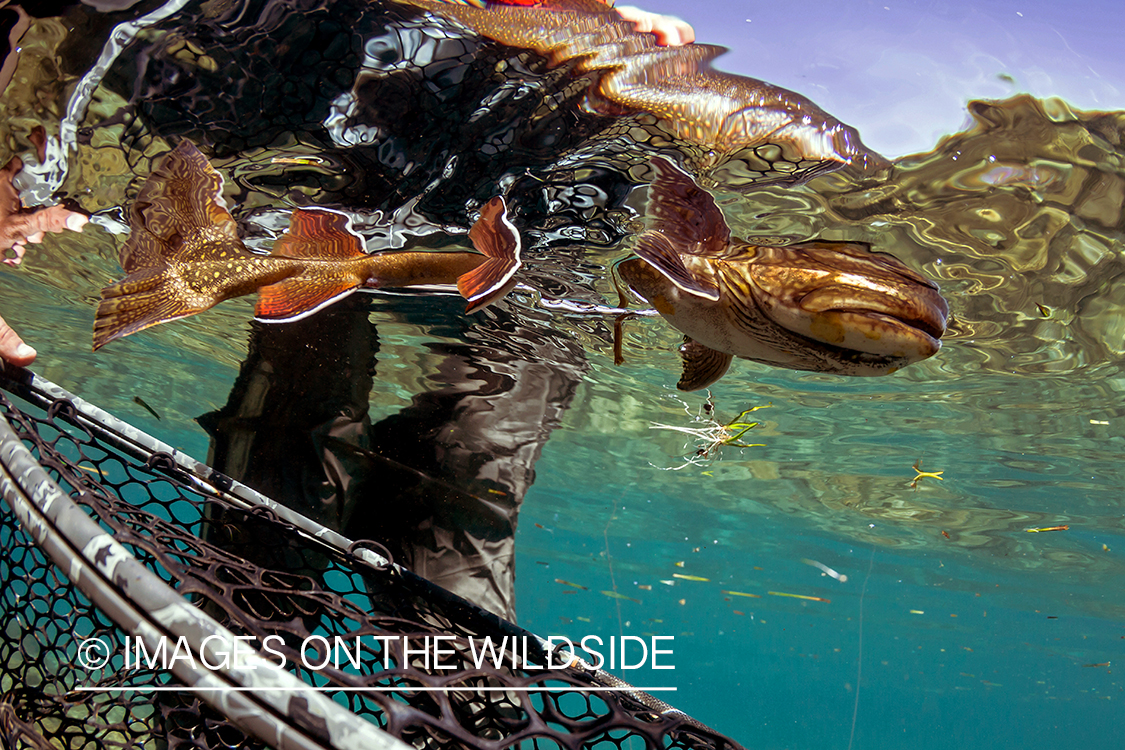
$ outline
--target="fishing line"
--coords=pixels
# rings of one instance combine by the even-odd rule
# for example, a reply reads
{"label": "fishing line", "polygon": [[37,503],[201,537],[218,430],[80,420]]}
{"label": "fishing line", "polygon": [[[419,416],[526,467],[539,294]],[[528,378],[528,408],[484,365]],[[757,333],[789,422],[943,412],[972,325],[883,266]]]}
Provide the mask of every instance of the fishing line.
{"label": "fishing line", "polygon": [[[603,530],[603,537],[605,545],[605,551],[611,583],[611,590],[616,594],[618,594],[614,576],[608,538],[608,530],[613,521],[617,519],[617,505],[626,493],[624,488],[618,498],[614,501],[609,520]],[[619,627],[619,635],[621,638],[618,643],[623,642],[623,623],[621,613],[620,599],[616,598],[614,599]]]}
{"label": "fishing line", "polygon": [[869,565],[861,591],[859,606],[858,646],[857,665],[857,674],[855,690],[855,699],[848,745],[848,750],[852,750],[857,719],[860,694],[860,683],[862,670],[863,648],[863,622],[864,600],[869,578],[872,570],[875,549],[872,545]]}
{"label": "fishing line", "polygon": [[[611,589],[615,595],[619,593],[616,586],[608,540],[608,531],[613,521],[617,519],[617,506],[623,498],[627,488],[623,488],[618,498],[614,501],[610,516],[603,530],[603,537],[605,545],[605,551],[611,584]],[[624,644],[624,629],[621,611],[620,599],[616,595],[614,599],[619,627],[619,643]],[[634,739],[631,735],[628,739],[628,749],[633,750]]]}

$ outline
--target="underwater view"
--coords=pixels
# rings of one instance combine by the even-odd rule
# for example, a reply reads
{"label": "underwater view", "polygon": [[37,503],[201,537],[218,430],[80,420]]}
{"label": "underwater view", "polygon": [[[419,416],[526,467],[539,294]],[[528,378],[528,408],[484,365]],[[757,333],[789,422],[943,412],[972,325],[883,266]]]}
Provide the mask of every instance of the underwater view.
{"label": "underwater view", "polygon": [[1125,748],[1125,370],[1125,10],[1106,2],[1065,8],[1042,2],[853,3],[647,2],[643,10],[689,22],[695,43],[646,32],[594,0],[492,3],[433,0],[0,0],[7,55],[0,70],[0,316],[37,353],[31,371],[349,539],[375,539],[409,570],[538,635],[659,646],[607,670],[749,749]]}

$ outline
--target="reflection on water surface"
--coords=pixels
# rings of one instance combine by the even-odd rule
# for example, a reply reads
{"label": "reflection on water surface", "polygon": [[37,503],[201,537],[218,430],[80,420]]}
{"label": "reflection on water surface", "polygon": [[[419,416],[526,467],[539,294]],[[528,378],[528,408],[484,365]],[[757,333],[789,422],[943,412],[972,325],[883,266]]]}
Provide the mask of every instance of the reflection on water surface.
{"label": "reflection on water surface", "polygon": [[[789,243],[819,240],[866,242],[938,282],[952,312],[940,354],[886,378],[862,379],[787,371],[740,360],[711,391],[719,421],[765,403],[749,449],[723,448],[708,465],[669,471],[694,449],[689,436],[651,428],[652,422],[689,427],[708,396],[675,392],[680,334],[656,317],[625,321],[622,366],[613,365],[613,317],[545,308],[542,297],[617,306],[610,266],[630,254],[630,236],[643,226],[646,140],[668,136],[642,115],[620,130],[606,112],[579,108],[591,74],[486,41],[451,22],[391,3],[272,3],[193,3],[142,30],[98,76],[72,140],[39,162],[30,135],[36,124],[57,138],[78,81],[94,66],[110,27],[126,18],[77,5],[31,24],[4,99],[0,163],[18,155],[28,165],[27,204],[45,184],[95,218],[82,234],[49,235],[16,270],[0,273],[0,313],[41,351],[36,371],[201,458],[211,441],[195,419],[235,442],[245,424],[220,419],[248,392],[247,336],[260,356],[265,347],[246,298],[89,353],[90,325],[100,289],[121,275],[116,255],[127,234],[125,212],[157,158],[183,137],[201,146],[226,178],[226,200],[249,246],[265,250],[284,229],[292,207],[318,204],[347,212],[373,248],[463,247],[473,208],[501,190],[517,208],[517,223],[529,246],[524,284],[500,308],[464,319],[458,299],[377,295],[350,304],[347,327],[286,345],[331,354],[337,337],[361,336],[370,348],[349,379],[311,358],[300,396],[311,401],[328,392],[370,436],[424,413],[439,424],[465,402],[482,432],[512,438],[499,462],[478,445],[453,462],[437,456],[424,470],[446,482],[471,469],[481,486],[524,496],[477,536],[515,528],[516,609],[522,625],[547,633],[659,632],[677,636],[676,706],[750,745],[760,735],[765,746],[841,745],[853,708],[860,602],[867,627],[857,739],[879,746],[948,747],[960,731],[1034,747],[1057,746],[1060,735],[1025,728],[1065,700],[1071,717],[1058,723],[1093,747],[1115,747],[1107,711],[1122,699],[1122,682],[1112,671],[1081,668],[1121,657],[1125,607],[1125,508],[1121,500],[1125,326],[1122,274],[1125,114],[1077,112],[1061,100],[1013,99],[969,104],[973,125],[924,153],[866,170],[846,168],[799,185],[725,185],[717,172],[707,184],[737,236]],[[491,423],[488,408],[508,398],[530,411],[509,423]],[[846,584],[819,575],[805,557],[847,574]],[[370,442],[335,457],[366,466]],[[808,594],[830,603],[770,597],[768,591]],[[943,475],[911,484],[915,463]],[[896,699],[917,719],[906,722],[888,706]],[[133,401],[135,395],[158,409],[160,423]],[[1069,530],[1028,534],[1025,529],[1062,525]],[[569,595],[556,578],[586,585]],[[125,15],[153,11],[157,3],[140,3]],[[979,702],[996,712],[964,717]]]}

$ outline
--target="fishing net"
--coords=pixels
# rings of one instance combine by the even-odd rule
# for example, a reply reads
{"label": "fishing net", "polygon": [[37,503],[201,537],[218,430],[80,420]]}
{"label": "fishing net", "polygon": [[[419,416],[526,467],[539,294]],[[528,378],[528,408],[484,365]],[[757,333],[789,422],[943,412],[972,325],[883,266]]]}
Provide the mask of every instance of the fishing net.
{"label": "fishing net", "polygon": [[[27,371],[14,371],[14,380],[0,374],[0,441],[0,598],[4,614],[0,644],[0,739],[10,748],[345,748],[622,748],[738,748],[736,744],[664,703],[579,660],[551,650],[552,644],[467,602],[395,564],[385,550],[370,542],[353,542],[172,449]],[[486,637],[502,660],[480,659]],[[351,647],[342,660],[330,652],[337,639]]]}

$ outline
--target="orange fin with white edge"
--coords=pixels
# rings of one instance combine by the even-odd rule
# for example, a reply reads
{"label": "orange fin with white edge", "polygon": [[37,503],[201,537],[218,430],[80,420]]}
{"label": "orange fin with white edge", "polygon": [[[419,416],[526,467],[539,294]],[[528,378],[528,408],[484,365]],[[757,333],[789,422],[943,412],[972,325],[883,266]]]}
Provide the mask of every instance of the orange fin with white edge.
{"label": "orange fin with white edge", "polygon": [[[329,209],[298,209],[293,210],[287,232],[274,243],[271,256],[306,260],[343,261],[367,257],[364,239],[352,230],[350,217]],[[360,284],[360,280],[351,274],[342,274],[336,277],[326,274],[312,276],[299,274],[260,288],[254,314],[259,321],[276,323],[300,320],[353,293]]]}
{"label": "orange fin with white edge", "polygon": [[297,208],[292,213],[288,231],[274,243],[271,254],[275,256],[302,259],[333,260],[348,260],[367,256],[364,238],[352,229],[350,217],[337,211],[322,208],[306,209]]}
{"label": "orange fin with white edge", "polygon": [[338,279],[311,279],[305,276],[293,276],[277,283],[260,288],[255,309],[255,318],[262,322],[273,323],[290,322],[302,319],[322,309],[355,292],[359,285],[356,279],[342,276]]}
{"label": "orange fin with white edge", "polygon": [[482,208],[480,217],[470,230],[469,236],[475,248],[488,258],[477,267],[457,278],[457,289],[468,302],[466,313],[474,312],[504,297],[516,284],[515,274],[522,265],[521,256],[522,245],[519,233],[507,218],[507,210],[503,197],[495,196]]}

